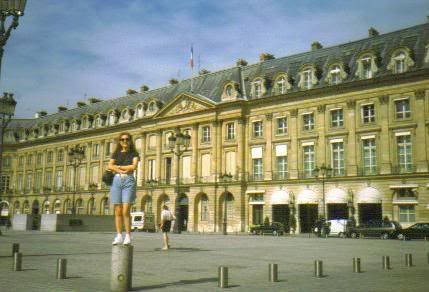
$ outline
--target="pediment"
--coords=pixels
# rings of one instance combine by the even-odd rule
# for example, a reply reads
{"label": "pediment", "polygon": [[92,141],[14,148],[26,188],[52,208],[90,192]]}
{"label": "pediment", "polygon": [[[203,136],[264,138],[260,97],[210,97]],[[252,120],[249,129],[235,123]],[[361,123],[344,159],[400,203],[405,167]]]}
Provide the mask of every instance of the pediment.
{"label": "pediment", "polygon": [[178,115],[207,110],[215,107],[216,103],[208,98],[201,95],[197,95],[189,93],[182,93],[178,95],[160,111],[156,115],[156,117],[165,117]]}

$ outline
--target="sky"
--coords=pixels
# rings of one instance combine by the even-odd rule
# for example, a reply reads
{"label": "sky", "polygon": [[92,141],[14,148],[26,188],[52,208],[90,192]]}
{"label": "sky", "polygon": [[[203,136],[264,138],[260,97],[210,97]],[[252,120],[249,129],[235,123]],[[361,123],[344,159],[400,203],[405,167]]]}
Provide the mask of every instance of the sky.
{"label": "sky", "polygon": [[43,110],[54,114],[59,106],[75,107],[76,103],[92,97],[111,99],[125,95],[127,89],[138,90],[144,84],[153,89],[166,86],[171,78],[182,80],[191,77],[189,62],[191,44],[194,49],[194,75],[200,68],[215,71],[233,67],[237,59],[242,58],[251,64],[258,62],[260,53],[266,52],[281,57],[309,51],[312,42],[317,41],[326,47],[366,38],[370,27],[375,27],[381,34],[428,22],[429,0],[312,0],[258,0],[239,1],[235,0],[182,0],[75,0],[71,1],[45,0],[28,0],[25,12],[17,29],[13,31],[5,47],[1,68],[0,91],[13,93],[18,103],[14,118],[32,118],[37,111]]}

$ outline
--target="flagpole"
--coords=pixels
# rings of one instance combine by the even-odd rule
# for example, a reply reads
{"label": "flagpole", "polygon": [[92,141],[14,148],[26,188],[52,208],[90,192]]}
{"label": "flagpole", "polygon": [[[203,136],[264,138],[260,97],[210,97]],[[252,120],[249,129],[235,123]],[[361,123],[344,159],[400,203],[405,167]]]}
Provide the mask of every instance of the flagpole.
{"label": "flagpole", "polygon": [[193,85],[194,69],[193,52],[193,45],[191,45],[191,54],[190,58],[191,74],[191,88],[190,90],[192,94],[193,92]]}

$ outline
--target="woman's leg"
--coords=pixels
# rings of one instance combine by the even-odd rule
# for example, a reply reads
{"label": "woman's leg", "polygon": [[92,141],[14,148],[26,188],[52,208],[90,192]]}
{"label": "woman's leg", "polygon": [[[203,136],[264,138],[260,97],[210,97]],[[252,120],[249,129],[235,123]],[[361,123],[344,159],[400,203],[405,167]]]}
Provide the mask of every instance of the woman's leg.
{"label": "woman's leg", "polygon": [[130,214],[131,204],[128,203],[124,203],[123,205],[122,203],[123,209],[122,215],[125,228],[126,233],[129,234],[130,234],[131,230],[131,218]]}
{"label": "woman's leg", "polygon": [[123,217],[123,208],[121,204],[116,204],[114,205],[115,221],[115,225],[117,233],[120,234],[122,233]]}

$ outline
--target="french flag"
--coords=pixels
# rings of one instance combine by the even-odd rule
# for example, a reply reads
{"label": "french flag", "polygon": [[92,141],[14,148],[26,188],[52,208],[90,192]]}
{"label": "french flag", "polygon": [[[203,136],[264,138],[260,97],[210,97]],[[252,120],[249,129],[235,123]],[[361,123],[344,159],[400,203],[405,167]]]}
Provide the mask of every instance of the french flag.
{"label": "french flag", "polygon": [[195,67],[194,66],[193,53],[193,46],[191,46],[190,56],[190,60],[189,63],[191,68]]}

